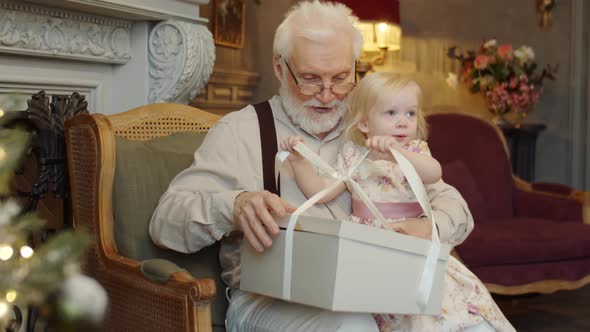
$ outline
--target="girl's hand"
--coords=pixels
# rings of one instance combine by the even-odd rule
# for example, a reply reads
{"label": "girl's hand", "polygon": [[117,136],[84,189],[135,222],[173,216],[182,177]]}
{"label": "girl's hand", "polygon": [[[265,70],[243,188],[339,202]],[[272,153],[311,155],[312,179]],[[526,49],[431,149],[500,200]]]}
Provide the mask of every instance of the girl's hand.
{"label": "girl's hand", "polygon": [[301,136],[290,136],[283,140],[280,144],[281,151],[282,150],[290,152],[288,159],[290,161],[298,161],[304,159],[304,158],[301,154],[294,150],[295,145],[299,143],[304,141],[304,138]]}
{"label": "girl's hand", "polygon": [[432,232],[433,231],[431,222],[426,216],[421,218],[413,218],[402,221],[395,222],[391,224],[388,228],[400,233],[428,240],[431,240]]}
{"label": "girl's hand", "polygon": [[369,149],[379,153],[385,154],[389,154],[389,147],[397,148],[401,148],[400,144],[394,137],[388,136],[374,136],[367,139],[366,144]]}

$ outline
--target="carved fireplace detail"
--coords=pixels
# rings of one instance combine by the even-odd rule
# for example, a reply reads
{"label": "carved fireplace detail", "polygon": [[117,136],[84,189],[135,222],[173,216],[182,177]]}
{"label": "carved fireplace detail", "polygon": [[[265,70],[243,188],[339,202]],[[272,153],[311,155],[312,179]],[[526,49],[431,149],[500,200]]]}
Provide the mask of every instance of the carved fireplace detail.
{"label": "carved fireplace detail", "polygon": [[88,99],[90,111],[108,114],[117,113],[145,104],[156,102],[172,102],[187,103],[196,96],[211,74],[215,56],[213,38],[206,26],[207,21],[199,17],[199,5],[206,4],[210,0],[37,0],[0,0],[0,94],[11,93],[29,95],[43,89],[49,95],[66,94],[77,90]]}

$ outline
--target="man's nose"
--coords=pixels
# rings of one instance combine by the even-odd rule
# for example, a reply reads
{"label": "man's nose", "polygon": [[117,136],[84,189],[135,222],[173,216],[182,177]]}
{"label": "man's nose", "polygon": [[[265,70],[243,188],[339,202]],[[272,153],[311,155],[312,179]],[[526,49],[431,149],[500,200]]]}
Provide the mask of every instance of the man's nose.
{"label": "man's nose", "polygon": [[328,104],[329,103],[336,98],[335,94],[332,92],[331,85],[324,85],[324,88],[316,97],[317,100],[324,104]]}

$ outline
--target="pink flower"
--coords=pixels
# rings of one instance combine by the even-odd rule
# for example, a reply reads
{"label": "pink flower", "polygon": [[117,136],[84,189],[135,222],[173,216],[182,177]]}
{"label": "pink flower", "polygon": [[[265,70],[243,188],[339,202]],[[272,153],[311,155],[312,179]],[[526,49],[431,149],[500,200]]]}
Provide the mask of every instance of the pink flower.
{"label": "pink flower", "polygon": [[382,190],[388,190],[393,184],[391,180],[387,176],[383,176],[379,178],[379,183],[381,186]]}
{"label": "pink flower", "polygon": [[483,69],[487,67],[489,63],[489,58],[485,55],[479,55],[475,58],[474,63],[474,67],[477,69]]}
{"label": "pink flower", "polygon": [[422,153],[422,148],[419,146],[410,146],[408,149],[409,151],[417,153]]}
{"label": "pink flower", "polygon": [[380,330],[381,329],[385,326],[385,321],[383,317],[379,314],[373,314],[374,319]]}
{"label": "pink flower", "polygon": [[498,55],[500,59],[507,61],[512,61],[513,57],[513,49],[511,45],[509,44],[504,44],[498,47]]}
{"label": "pink flower", "polygon": [[492,113],[499,114],[503,114],[509,109],[511,96],[506,89],[507,87],[506,81],[503,83],[496,86],[492,89],[487,91],[485,95],[488,101],[488,108]]}
{"label": "pink flower", "polygon": [[467,308],[469,313],[474,314],[479,314],[480,312],[480,311],[479,307],[473,304],[469,303],[468,302]]}
{"label": "pink flower", "polygon": [[471,76],[472,70],[472,63],[470,62],[466,62],[465,64],[464,62],[464,67],[461,73],[461,76],[464,81],[465,81]]}
{"label": "pink flower", "polygon": [[539,92],[533,92],[532,97],[533,104],[536,104],[538,102],[540,94]]}
{"label": "pink flower", "polygon": [[515,79],[514,77],[510,79],[509,86],[510,89],[514,89],[516,88],[518,83],[516,77]]}

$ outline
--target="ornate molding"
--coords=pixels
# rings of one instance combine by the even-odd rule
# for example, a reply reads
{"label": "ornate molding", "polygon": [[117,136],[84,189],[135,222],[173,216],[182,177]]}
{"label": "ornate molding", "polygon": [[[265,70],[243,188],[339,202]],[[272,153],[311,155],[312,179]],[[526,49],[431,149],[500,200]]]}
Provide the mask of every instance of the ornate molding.
{"label": "ornate molding", "polygon": [[0,52],[6,53],[41,56],[88,61],[123,64],[130,59],[131,22],[107,17],[92,15],[71,11],[34,5],[28,3],[3,0],[0,4]]}
{"label": "ornate molding", "polygon": [[199,16],[199,6],[209,3],[209,0],[21,0],[24,1],[37,3],[45,6],[67,8],[73,8],[79,11],[92,13],[112,17],[117,17],[126,20],[158,21],[169,20],[180,20],[193,23],[207,24],[208,20]]}
{"label": "ornate molding", "polygon": [[149,38],[150,88],[149,103],[164,102],[171,102],[186,103],[193,99],[206,83],[211,74],[215,57],[215,53],[212,34],[203,26],[177,21],[166,21],[160,23],[153,28]]}

